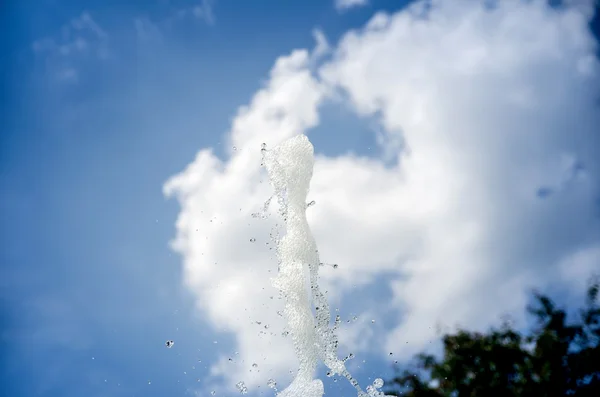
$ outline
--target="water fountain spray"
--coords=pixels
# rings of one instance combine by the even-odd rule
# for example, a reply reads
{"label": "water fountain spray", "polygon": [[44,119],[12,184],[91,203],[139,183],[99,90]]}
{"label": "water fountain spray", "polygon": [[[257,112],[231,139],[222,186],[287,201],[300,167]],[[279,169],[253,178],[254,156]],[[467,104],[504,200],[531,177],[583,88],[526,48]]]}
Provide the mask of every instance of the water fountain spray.
{"label": "water fountain spray", "polygon": [[[278,276],[272,279],[273,286],[279,290],[284,300],[284,316],[290,331],[295,351],[300,363],[296,377],[287,388],[277,394],[281,397],[323,397],[324,387],[321,380],[313,378],[320,359],[328,368],[328,376],[340,375],[346,378],[357,391],[359,397],[381,397],[385,394],[377,390],[383,386],[383,381],[378,379],[364,391],[345,367],[345,362],[337,357],[338,340],[337,333],[341,318],[336,314],[333,326],[330,326],[331,316],[330,310],[326,297],[321,291],[318,284],[318,274],[320,262],[317,247],[306,218],[307,198],[314,165],[314,148],[305,135],[297,135],[285,141],[271,150],[267,150],[266,145],[262,145],[263,164],[266,168],[277,198],[280,212],[285,224],[285,234],[277,240]],[[310,279],[310,299],[305,283],[307,271]],[[310,304],[314,305],[314,316]]]}

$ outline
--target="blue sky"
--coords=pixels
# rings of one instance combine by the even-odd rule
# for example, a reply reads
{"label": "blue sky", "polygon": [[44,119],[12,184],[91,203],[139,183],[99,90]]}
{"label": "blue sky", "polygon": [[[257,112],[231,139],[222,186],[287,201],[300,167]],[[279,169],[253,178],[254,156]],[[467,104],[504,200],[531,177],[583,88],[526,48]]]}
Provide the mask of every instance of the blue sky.
{"label": "blue sky", "polygon": [[[225,162],[232,157],[227,134],[238,112],[266,83],[275,60],[295,49],[314,48],[313,29],[320,29],[333,46],[351,29],[362,28],[378,10],[390,13],[403,9],[403,2],[382,0],[340,13],[331,1],[261,2],[211,1],[194,16],[193,8],[204,3],[196,1],[148,1],[55,1],[21,2],[2,7],[2,75],[6,78],[1,110],[3,125],[0,149],[2,195],[0,201],[2,282],[2,353],[0,388],[9,396],[148,396],[209,394],[209,385],[230,382],[225,375],[208,381],[211,365],[222,355],[232,355],[237,348],[235,331],[222,332],[217,321],[195,306],[202,297],[183,285],[190,275],[182,268],[182,252],[173,252],[168,243],[183,232],[174,225],[186,205],[164,197],[163,184],[190,164],[200,149],[212,147],[217,157]],[[519,216],[536,213],[531,223],[541,230],[549,226],[571,231],[572,241],[558,233],[539,236],[544,251],[561,266],[573,257],[593,258],[582,269],[594,268],[596,255],[578,242],[598,244],[597,223],[581,208],[597,197],[597,138],[589,133],[599,116],[583,93],[567,111],[582,109],[581,141],[573,145],[557,133],[546,137],[559,143],[541,146],[552,155],[564,146],[585,160],[586,187],[579,190],[562,177],[541,178],[557,191],[572,189],[574,193],[549,209],[525,206]],[[401,150],[390,139],[378,144],[376,131],[399,131],[393,116],[402,112],[384,107],[369,111],[369,93],[353,94],[354,84],[372,77],[367,70],[346,82],[336,80],[348,70],[339,65],[312,66],[308,69],[359,98],[328,101],[321,106],[320,123],[308,129],[317,154],[324,159],[370,159],[392,167],[398,158],[385,153]],[[384,282],[394,268],[383,255],[377,273],[364,273],[365,280],[349,295],[361,297],[347,311],[361,312],[365,302],[395,301],[397,285]],[[357,373],[360,380],[390,376],[392,359],[379,350],[366,348],[358,360],[368,361]],[[471,102],[458,100],[448,110],[466,130],[494,123],[463,112]],[[510,114],[542,131],[545,123],[533,123],[555,106],[551,103],[541,110],[522,110]],[[511,240],[507,244],[536,276],[536,257]],[[392,76],[402,73],[399,65],[380,56],[363,65],[380,62]],[[517,224],[499,222],[501,215],[484,212],[508,236]],[[555,163],[545,161],[539,169],[524,162],[536,178]],[[568,220],[543,218],[556,209],[565,209]],[[556,72],[541,56],[542,72],[551,80]],[[561,80],[556,87],[568,93],[580,84]],[[534,62],[515,82],[537,75]],[[403,303],[381,309],[381,314],[402,312]],[[506,286],[534,286],[509,278],[504,280]],[[347,386],[325,381],[333,394]],[[393,103],[377,92],[374,103]],[[349,49],[330,57],[335,60],[353,52]],[[164,347],[167,338],[176,341],[172,350]],[[558,285],[552,278],[541,285],[549,288]],[[317,238],[329,229],[316,225]],[[527,101],[527,90],[518,92],[520,101]],[[416,153],[423,142],[413,139]],[[570,46],[565,43],[564,54],[572,55]],[[408,131],[413,121],[400,122]],[[391,332],[394,323],[380,325]],[[329,208],[323,191],[323,208]],[[416,258],[418,250],[406,256]]]}

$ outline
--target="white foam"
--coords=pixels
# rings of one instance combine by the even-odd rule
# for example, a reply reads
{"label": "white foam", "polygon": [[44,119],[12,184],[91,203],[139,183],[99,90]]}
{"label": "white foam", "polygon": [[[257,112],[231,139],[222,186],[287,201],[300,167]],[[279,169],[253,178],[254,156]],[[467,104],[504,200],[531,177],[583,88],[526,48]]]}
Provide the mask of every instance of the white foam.
{"label": "white foam", "polygon": [[[335,317],[334,325],[330,327],[331,313],[326,297],[320,290],[318,283],[318,274],[320,262],[317,247],[306,218],[307,197],[314,164],[314,148],[305,135],[298,135],[285,141],[270,151],[263,143],[263,163],[266,168],[275,191],[286,228],[286,234],[277,240],[277,249],[279,273],[271,282],[281,292],[285,302],[284,314],[300,365],[295,378],[287,388],[277,394],[281,397],[323,397],[324,387],[321,380],[313,378],[319,359],[329,368],[328,376],[340,375],[348,379],[357,391],[358,396],[384,396],[377,389],[384,385],[380,378],[375,385],[369,386],[365,393],[347,370],[343,360],[338,359],[337,354],[338,339],[336,332],[340,322],[339,316]],[[306,271],[309,275],[311,296],[309,298],[305,282]],[[314,317],[311,308],[311,302],[315,310]]]}

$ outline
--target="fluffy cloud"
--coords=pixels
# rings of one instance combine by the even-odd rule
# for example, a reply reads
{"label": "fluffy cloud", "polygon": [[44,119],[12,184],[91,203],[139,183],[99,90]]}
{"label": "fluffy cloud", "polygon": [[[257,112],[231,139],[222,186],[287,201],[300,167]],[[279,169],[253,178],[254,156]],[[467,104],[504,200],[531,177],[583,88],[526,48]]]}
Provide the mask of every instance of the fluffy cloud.
{"label": "fluffy cloud", "polygon": [[[309,219],[323,260],[341,265],[336,271],[324,269],[322,279],[335,294],[331,299],[361,299],[355,287],[365,286],[365,296],[385,287],[392,291],[392,299],[381,303],[381,308],[401,313],[393,327],[372,329],[369,321],[358,321],[342,339],[351,349],[368,349],[359,334],[387,341],[382,347],[404,357],[423,348],[435,335],[435,324],[487,327],[506,312],[520,314],[528,288],[564,281],[575,286],[599,263],[600,221],[598,215],[600,138],[594,126],[600,125],[597,99],[600,68],[595,54],[597,43],[588,28],[592,5],[554,9],[539,1],[501,1],[492,8],[470,1],[419,3],[393,15],[377,13],[363,29],[348,32],[332,50],[331,58],[317,67],[311,54],[303,49],[277,59],[266,86],[237,115],[227,136],[231,147],[226,160],[219,159],[208,149],[201,150],[188,168],[165,183],[165,194],[176,196],[182,205],[173,246],[184,258],[185,282],[196,294],[199,307],[215,327],[235,334],[239,353],[231,363],[225,355],[213,368],[213,375],[224,375],[230,385],[243,379],[250,388],[271,378],[283,379],[288,369],[295,369],[290,342],[280,335],[284,326],[276,313],[282,305],[268,279],[277,270],[269,234],[277,221],[275,215],[266,220],[252,218],[272,192],[260,165],[260,144],[272,146],[319,123],[319,105],[331,97],[344,97],[359,115],[379,118],[385,142],[395,142],[388,154],[394,163],[359,156],[317,157],[310,196],[317,199],[317,205],[309,209]],[[388,275],[385,284],[372,285],[377,275]]]}

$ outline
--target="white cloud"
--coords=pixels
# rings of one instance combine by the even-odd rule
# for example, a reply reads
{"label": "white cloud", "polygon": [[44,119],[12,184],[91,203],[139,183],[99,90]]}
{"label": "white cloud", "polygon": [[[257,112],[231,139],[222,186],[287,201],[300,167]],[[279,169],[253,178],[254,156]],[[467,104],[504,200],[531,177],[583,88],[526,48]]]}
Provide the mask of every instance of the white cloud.
{"label": "white cloud", "polygon": [[192,10],[192,14],[197,18],[204,20],[208,24],[214,24],[215,19],[213,14],[211,2],[208,0],[203,0],[200,4],[193,7]]}
{"label": "white cloud", "polygon": [[[84,10],[81,14],[65,23],[56,34],[34,40],[31,44],[31,50],[42,62],[44,69],[57,81],[63,83],[76,83],[85,75],[82,71],[87,62],[93,60],[105,61],[113,57],[116,50],[110,42],[110,33],[97,20],[92,17],[92,13]],[[213,25],[215,21],[212,0],[200,0],[192,4],[180,5],[169,5],[165,17],[154,20],[146,16],[137,16],[132,19],[133,29],[132,33],[143,44],[157,44],[163,40],[165,29],[173,28],[184,20],[202,21],[208,25]]]}
{"label": "white cloud", "polygon": [[[352,286],[369,284],[384,271],[390,275],[387,285],[371,285],[367,292],[390,288],[394,298],[381,304],[381,309],[401,311],[394,329],[372,328],[368,321],[356,322],[343,339],[349,348],[365,349],[356,335],[375,335],[386,344],[371,348],[394,352],[396,359],[422,349],[434,338],[437,323],[481,328],[497,321],[506,311],[520,316],[528,288],[564,280],[565,271],[583,277],[593,266],[600,240],[600,220],[597,213],[600,171],[597,98],[600,68],[594,54],[597,43],[588,29],[589,8],[550,9],[543,1],[502,1],[491,10],[473,1],[435,2],[428,12],[422,2],[394,15],[376,14],[363,30],[348,32],[333,50],[332,59],[311,73],[311,54],[300,49],[277,59],[266,85],[237,115],[227,136],[230,143],[229,158],[221,161],[208,149],[202,150],[188,168],[168,181],[164,192],[177,197],[181,205],[174,248],[183,255],[186,284],[196,293],[198,304],[215,327],[235,334],[240,354],[233,364],[226,359],[215,365],[214,373],[224,375],[230,386],[242,379],[251,388],[273,376],[282,384],[287,370],[295,368],[290,342],[278,336],[283,327],[276,312],[281,304],[268,280],[277,267],[267,237],[276,217],[263,222],[250,217],[272,193],[264,174],[259,168],[261,142],[272,146],[319,123],[318,106],[330,96],[345,93],[357,114],[379,117],[382,134],[395,143],[396,161],[390,165],[381,160],[353,156],[317,157],[309,200],[317,199],[317,205],[309,209],[309,217],[323,261],[341,265],[336,271],[324,269],[322,275],[334,299],[360,300]],[[539,188],[551,187],[553,193],[540,198]],[[259,363],[262,372],[248,372],[253,361]]]}
{"label": "white cloud", "polygon": [[133,20],[137,39],[141,42],[149,42],[153,43],[162,41],[163,37],[160,28],[147,17],[138,17]]}
{"label": "white cloud", "polygon": [[344,11],[353,8],[361,7],[366,6],[369,2],[369,0],[335,0],[335,8],[339,11]]}
{"label": "white cloud", "polygon": [[109,55],[109,34],[92,17],[89,12],[83,11],[81,15],[72,19],[60,28],[60,34],[35,40],[30,47],[36,55],[44,59],[44,65],[57,81],[65,83],[75,83],[79,81],[81,63],[88,59],[105,60]]}
{"label": "white cloud", "polygon": [[178,8],[176,3],[174,4],[175,8],[165,20],[159,23],[169,26],[175,25],[186,19],[191,19],[203,21],[207,25],[215,25],[215,15],[213,9],[214,0],[202,0],[190,5],[185,5]]}
{"label": "white cloud", "polygon": [[108,39],[108,34],[104,30],[91,16],[87,11],[84,11],[80,17],[71,20],[70,24],[74,30],[79,31],[89,31],[93,33],[98,39]]}
{"label": "white cloud", "polygon": [[316,42],[316,45],[312,53],[313,60],[317,61],[327,54],[331,51],[330,45],[325,35],[321,30],[315,29],[313,32],[313,36]]}
{"label": "white cloud", "polygon": [[587,285],[588,285],[590,275],[596,277],[600,277],[600,244],[591,245],[573,253],[562,260],[559,265],[559,273],[562,280],[569,284],[571,284],[577,289],[584,293]]}

